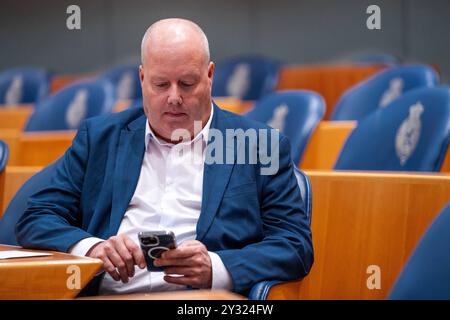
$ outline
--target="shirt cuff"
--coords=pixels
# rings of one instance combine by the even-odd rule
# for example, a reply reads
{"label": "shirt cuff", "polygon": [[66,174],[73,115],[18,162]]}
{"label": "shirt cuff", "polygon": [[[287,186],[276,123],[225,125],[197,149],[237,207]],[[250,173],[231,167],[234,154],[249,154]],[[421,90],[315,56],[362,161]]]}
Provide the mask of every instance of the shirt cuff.
{"label": "shirt cuff", "polygon": [[95,245],[100,242],[102,242],[105,240],[98,238],[94,237],[90,237],[81,240],[74,245],[69,252],[72,255],[78,256],[85,257],[88,251]]}
{"label": "shirt cuff", "polygon": [[213,252],[208,251],[211,260],[212,268],[212,285],[211,289],[225,289],[231,291],[233,288],[233,284],[232,279],[228,271],[222,261],[219,255]]}

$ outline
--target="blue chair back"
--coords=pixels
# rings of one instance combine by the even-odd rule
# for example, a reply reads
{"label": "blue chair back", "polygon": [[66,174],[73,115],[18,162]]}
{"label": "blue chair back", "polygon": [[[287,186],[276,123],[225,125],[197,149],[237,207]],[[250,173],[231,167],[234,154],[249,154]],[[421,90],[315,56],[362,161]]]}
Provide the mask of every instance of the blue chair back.
{"label": "blue chair back", "polygon": [[[303,202],[305,212],[310,226],[311,225],[312,215],[312,193],[311,184],[308,176],[299,169],[297,167],[294,163],[294,172],[297,179],[298,184]],[[262,281],[254,285],[251,289],[249,293],[248,298],[252,300],[266,300],[270,290],[272,286],[281,283],[281,281],[275,280],[269,280],[267,281]]]}
{"label": "blue chair back", "polygon": [[[0,140],[0,172],[1,172],[5,169],[9,156],[9,148],[7,144],[2,140]],[[1,194],[0,197],[2,196]]]}
{"label": "blue chair back", "polygon": [[248,56],[246,57],[238,57],[228,60],[216,65],[213,82],[212,93],[213,97],[226,97],[231,96],[243,100],[258,100],[262,97],[274,91],[278,81],[279,64],[271,59],[255,56]]}
{"label": "blue chair back", "polygon": [[360,120],[366,116],[380,108],[385,107],[407,91],[422,87],[432,87],[437,85],[438,81],[438,76],[434,70],[427,66],[417,65],[394,67],[380,72],[346,91],[336,105],[332,114],[331,120]]}
{"label": "blue chair back", "polygon": [[[0,140],[0,182],[2,186],[0,186],[0,192],[3,192],[4,188],[3,187],[4,183],[5,183],[4,175],[4,171],[6,167],[9,155],[9,148],[7,144],[2,140]],[[3,210],[3,194],[0,194],[0,210]],[[3,212],[0,212],[0,217],[2,213]]]}
{"label": "blue chair back", "polygon": [[57,160],[40,171],[28,179],[28,180],[17,192],[9,204],[0,222],[0,244],[18,245],[15,235],[15,226],[27,208],[29,197],[49,185],[54,172],[55,172]]}
{"label": "blue chair back", "polygon": [[133,64],[128,64],[115,67],[107,71],[101,75],[101,78],[109,80],[114,86],[115,98],[117,100],[133,100],[142,99],[142,92],[140,83],[139,72],[139,65]]}
{"label": "blue chair back", "polygon": [[395,300],[426,300],[430,299],[437,300],[450,300],[450,256],[449,252],[450,236],[450,205],[447,206],[434,221],[428,229],[418,244],[410,258],[393,287],[393,288],[388,298]]}
{"label": "blue chair back", "polygon": [[304,204],[304,210],[307,216],[308,221],[310,226],[311,225],[312,213],[312,193],[311,184],[309,179],[307,175],[304,173],[294,164],[294,172],[297,179],[298,184],[303,202]]}
{"label": "blue chair back", "polygon": [[273,93],[265,97],[258,102],[252,110],[244,115],[249,118],[264,123],[276,129],[277,129],[289,138],[291,144],[292,158],[295,164],[299,164],[303,154],[306,145],[311,135],[318,123],[323,118],[325,111],[325,103],[322,97],[315,92],[303,90],[293,90]]}
{"label": "blue chair back", "polygon": [[37,103],[45,97],[47,96],[49,90],[50,74],[44,70],[32,68],[15,68],[0,73],[0,105],[31,104]]}
{"label": "blue chair back", "polygon": [[400,171],[439,171],[446,153],[449,140],[450,126],[450,87],[435,87],[433,88],[423,88],[411,91],[394,101],[387,107],[377,111],[360,121],[347,140],[335,165],[335,170],[377,170]]}
{"label": "blue chair back", "polygon": [[38,131],[67,130],[78,129],[82,120],[95,116],[107,113],[112,112],[114,100],[112,84],[105,80],[97,81],[82,81],[65,88],[41,102],[37,105],[26,126],[24,131]]}

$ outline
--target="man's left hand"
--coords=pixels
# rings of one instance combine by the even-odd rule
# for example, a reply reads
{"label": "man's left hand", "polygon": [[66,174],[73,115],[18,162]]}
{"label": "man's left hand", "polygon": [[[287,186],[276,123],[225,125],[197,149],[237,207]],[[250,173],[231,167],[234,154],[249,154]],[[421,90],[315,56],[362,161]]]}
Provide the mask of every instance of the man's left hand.
{"label": "man's left hand", "polygon": [[[196,240],[190,240],[183,243],[175,249],[170,250],[163,253],[160,258],[155,260],[155,266],[162,266],[166,275],[164,278],[165,282],[182,285],[189,285],[195,288],[211,288],[212,284],[212,263],[207,249],[204,244]],[[181,276],[169,276],[174,274]]]}

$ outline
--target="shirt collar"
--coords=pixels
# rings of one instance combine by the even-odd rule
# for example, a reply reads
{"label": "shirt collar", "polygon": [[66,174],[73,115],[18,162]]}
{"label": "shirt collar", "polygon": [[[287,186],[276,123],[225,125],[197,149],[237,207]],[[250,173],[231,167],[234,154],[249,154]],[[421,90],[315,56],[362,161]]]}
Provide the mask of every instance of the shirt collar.
{"label": "shirt collar", "polygon": [[[207,122],[200,132],[191,140],[187,142],[182,142],[179,144],[190,144],[198,140],[199,139],[203,139],[204,143],[206,143],[207,145],[208,139],[209,129],[212,121],[214,110],[213,104],[211,102],[211,109],[210,116]],[[150,141],[150,139],[152,139],[158,144],[162,146],[172,146],[176,144],[166,142],[160,139],[158,139],[149,125],[149,123],[148,118],[146,122],[145,137],[145,144],[146,150],[148,149],[148,145]]]}

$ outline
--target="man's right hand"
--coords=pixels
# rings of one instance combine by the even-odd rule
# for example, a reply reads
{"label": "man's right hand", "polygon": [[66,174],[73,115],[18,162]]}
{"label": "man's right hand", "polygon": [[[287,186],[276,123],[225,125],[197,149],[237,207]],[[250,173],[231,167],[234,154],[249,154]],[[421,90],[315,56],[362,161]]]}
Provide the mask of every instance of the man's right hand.
{"label": "man's right hand", "polygon": [[142,269],[146,268],[146,263],[141,249],[125,234],[122,234],[111,237],[107,240],[99,243],[95,245],[87,252],[86,256],[103,260],[103,268],[110,274],[113,279],[117,281],[121,280],[123,283],[127,283],[129,278],[134,277],[134,266],[137,265]]}

